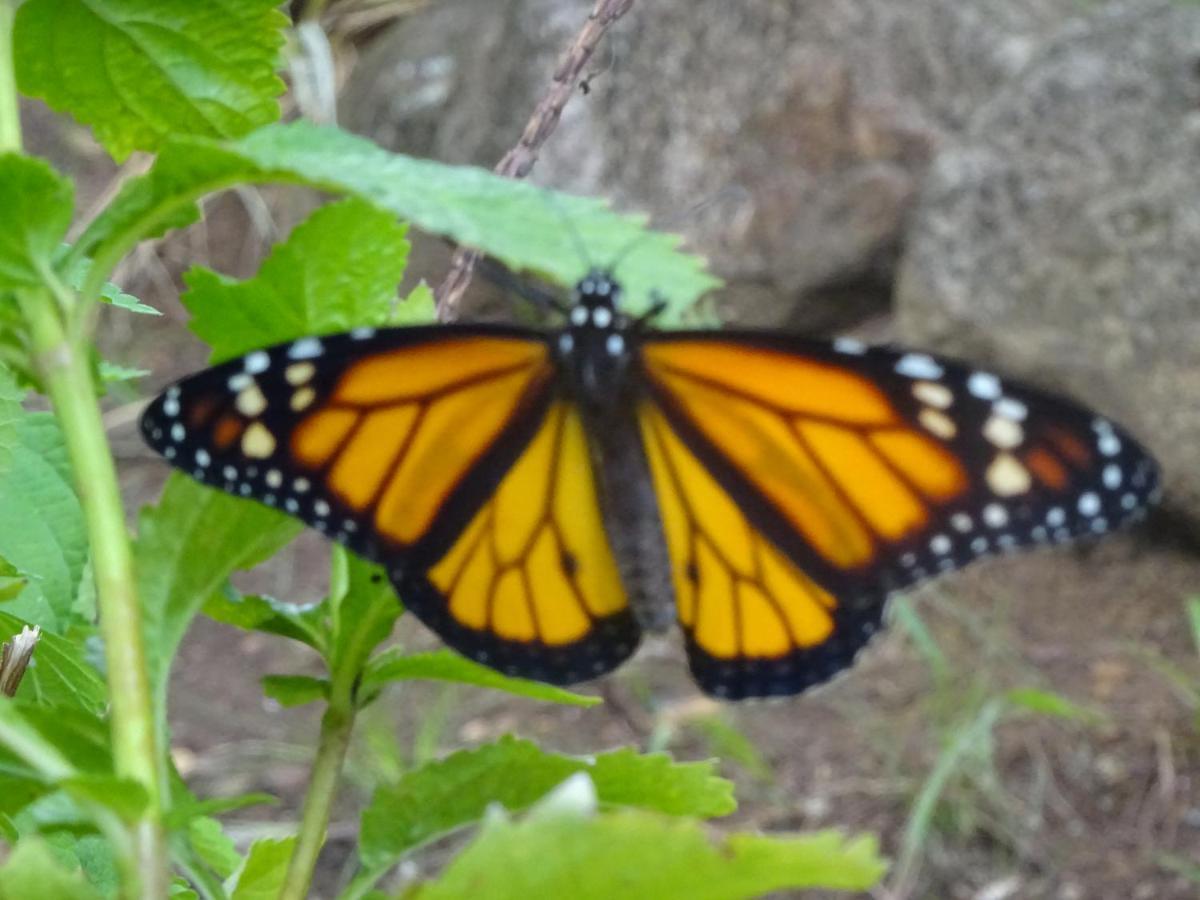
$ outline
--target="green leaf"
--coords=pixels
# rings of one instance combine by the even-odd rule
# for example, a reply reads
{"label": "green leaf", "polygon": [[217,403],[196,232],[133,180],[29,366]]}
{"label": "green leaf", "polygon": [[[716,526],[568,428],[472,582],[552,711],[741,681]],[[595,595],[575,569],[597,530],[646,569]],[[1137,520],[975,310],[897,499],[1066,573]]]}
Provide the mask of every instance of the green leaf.
{"label": "green leaf", "polygon": [[93,127],[97,139],[120,162],[134,150],[157,150],[169,136],[182,134],[233,138],[278,118],[283,83],[274,75],[288,20],[276,8],[276,0],[241,0],[235,3],[198,3],[191,0],[28,0],[18,9],[15,27],[15,60],[19,89]]}
{"label": "green leaf", "polygon": [[330,684],[327,679],[297,675],[267,675],[262,680],[264,695],[288,708],[328,699]]}
{"label": "green leaf", "polygon": [[[135,313],[159,316],[161,312],[122,290],[118,285],[105,281],[100,288],[100,298],[111,305]],[[64,258],[63,267],[59,274],[66,284],[76,290],[81,289],[91,269],[92,261],[85,257],[76,257],[70,256],[71,245],[60,245],[59,252]]]}
{"label": "green leaf", "polygon": [[201,815],[188,821],[188,839],[195,854],[209,866],[221,878],[229,878],[243,863],[243,859],[236,849],[234,842],[224,831],[220,822],[213,818]]}
{"label": "green leaf", "polygon": [[547,702],[586,707],[602,703],[601,698],[579,694],[554,686],[530,680],[506,676],[449,650],[442,650],[403,656],[398,650],[390,649],[372,660],[363,679],[361,688],[362,692],[376,692],[390,682],[415,679],[435,680],[483,687]]}
{"label": "green leaf", "polygon": [[41,900],[102,900],[102,895],[88,883],[81,870],[66,868],[44,840],[37,838],[25,838],[17,843],[0,869],[0,900],[28,900],[35,897]]}
{"label": "green leaf", "polygon": [[0,555],[32,579],[24,592],[5,605],[5,611],[52,632],[64,632],[74,619],[72,612],[86,566],[88,548],[85,521],[74,489],[62,434],[53,416],[47,413],[22,413],[13,429],[0,425],[0,498]]}
{"label": "green leaf", "polygon": [[327,662],[332,673],[354,671],[355,676],[364,669],[373,649],[390,635],[395,622],[403,610],[381,566],[367,562],[336,546],[333,551],[333,567],[330,596],[328,602],[331,612],[333,635]]}
{"label": "green leaf", "polygon": [[450,831],[479,820],[490,804],[498,803],[513,811],[530,806],[574,773],[585,772],[593,778],[601,803],[626,805],[678,815],[717,816],[733,811],[732,783],[715,776],[712,762],[676,763],[664,754],[640,755],[631,750],[619,750],[588,759],[546,752],[527,741],[506,737],[492,744],[459,752],[407,772],[397,783],[377,790],[362,818],[360,854],[367,869],[384,869],[409,850]]}
{"label": "green leaf", "polygon": [[248,631],[256,631],[286,637],[308,645],[324,655],[327,638],[328,602],[303,605],[290,604],[267,596],[243,595],[237,592],[228,584],[212,595],[203,607],[204,614],[217,621]]}
{"label": "green leaf", "polygon": [[431,287],[426,282],[421,281],[396,308],[388,324],[402,325],[415,324],[425,324],[436,320],[436,301]]}
{"label": "green leaf", "polygon": [[501,815],[488,820],[477,839],[448,866],[439,878],[415,891],[415,900],[449,900],[478,895],[480,885],[487,885],[488,900],[525,900],[536,897],[569,897],[573,900],[609,900],[614,897],[643,898],[687,898],[691,900],[743,900],[786,889],[825,888],[864,891],[878,882],[885,869],[873,837],[849,838],[831,831],[799,836],[765,836],[738,833],[714,843],[697,821],[672,819],[640,811],[624,811],[595,817],[548,811],[516,823]]}
{"label": "green leaf", "polygon": [[396,299],[396,286],[403,274],[409,250],[405,227],[397,222],[394,215],[355,197],[317,210],[309,219],[295,228],[286,242],[275,246],[254,279],[238,283],[203,268],[193,268],[184,278],[190,289],[180,298],[193,316],[188,326],[212,348],[215,363],[260,347],[309,335],[345,331],[357,325],[387,325]]}
{"label": "green leaf", "polygon": [[[26,670],[16,697],[46,706],[75,706],[99,716],[106,710],[107,696],[104,682],[97,671],[87,662],[83,648],[73,641],[44,631],[34,652],[33,664]],[[8,641],[29,623],[6,612],[0,611],[0,642]]]}
{"label": "green leaf", "polygon": [[234,570],[251,567],[272,555],[299,532],[301,524],[261,505],[231,497],[202,486],[177,473],[170,477],[157,506],[143,510],[139,520],[139,536],[135,546],[140,601],[143,605],[152,682],[161,704],[171,660],[191,619],[216,592]]}
{"label": "green leaf", "polygon": [[114,811],[127,823],[135,823],[147,806],[148,796],[142,784],[129,780],[102,774],[86,774],[64,779],[59,782],[60,787],[75,800],[100,804]]}
{"label": "green leaf", "polygon": [[[679,316],[695,298],[719,284],[703,270],[700,259],[676,251],[678,237],[644,230],[643,219],[612,213],[601,200],[547,192],[526,182],[501,178],[480,168],[458,167],[392,154],[366,140],[337,129],[299,122],[262,128],[241,140],[227,143],[190,137],[168,141],[151,171],[127,182],[109,207],[93,221],[75,246],[75,252],[103,260],[103,275],[138,241],[197,219],[197,198],[239,182],[290,182],[361,196],[427,231],[448,236],[490,254],[515,270],[532,270],[565,285],[575,282],[591,266],[619,262],[615,275],[625,287],[628,311],[639,312],[651,305],[651,292],[660,291],[669,306],[664,322]],[[590,259],[580,259],[579,242],[586,248]]]}
{"label": "green leaf", "polygon": [[290,837],[282,839],[262,839],[254,842],[244,863],[236,878],[236,884],[231,893],[231,900],[274,900],[278,894],[295,844],[295,838]]}
{"label": "green leaf", "polygon": [[44,161],[14,153],[2,153],[0,157],[0,289],[39,286],[53,269],[52,260],[70,224],[73,211],[73,187],[70,181],[60,176]]}

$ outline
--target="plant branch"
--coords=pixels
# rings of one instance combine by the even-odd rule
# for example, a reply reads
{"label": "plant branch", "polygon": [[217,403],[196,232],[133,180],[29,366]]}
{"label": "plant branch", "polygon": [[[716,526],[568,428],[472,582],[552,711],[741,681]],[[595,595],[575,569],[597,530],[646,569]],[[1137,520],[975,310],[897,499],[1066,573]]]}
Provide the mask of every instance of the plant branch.
{"label": "plant branch", "polygon": [[128,536],[113,462],[97,403],[86,338],[69,338],[57,303],[48,290],[20,292],[18,298],[31,335],[31,354],[51,400],[64,437],[89,536],[99,608],[99,624],[104,643],[111,710],[111,727],[116,775],[138,782],[148,793],[147,811],[135,831],[139,883],[128,895],[148,898],[165,896],[167,855],[161,824],[159,762],[140,613]]}
{"label": "plant branch", "polygon": [[[541,149],[558,124],[563,110],[575,91],[584,69],[599,43],[612,24],[629,11],[635,0],[597,0],[586,22],[554,70],[550,87],[536,107],[516,145],[507,152],[494,169],[495,174],[518,179],[526,177],[535,163]],[[446,276],[435,292],[438,317],[441,321],[451,321],[457,317],[459,303],[470,282],[480,254],[471,248],[459,247],[454,254]]]}
{"label": "plant branch", "polygon": [[[334,653],[330,663],[330,690],[328,704],[322,719],[317,750],[303,806],[297,840],[278,896],[279,900],[302,900],[309,896],[312,877],[320,851],[324,845],[332,808],[359,706],[357,688],[377,640],[378,620],[372,612],[351,619],[342,616],[341,607],[349,588],[345,550],[334,550],[330,584],[330,596],[339,598],[339,602],[332,603],[335,632],[350,628],[349,639]],[[342,643],[335,637],[333,642],[335,647]]]}

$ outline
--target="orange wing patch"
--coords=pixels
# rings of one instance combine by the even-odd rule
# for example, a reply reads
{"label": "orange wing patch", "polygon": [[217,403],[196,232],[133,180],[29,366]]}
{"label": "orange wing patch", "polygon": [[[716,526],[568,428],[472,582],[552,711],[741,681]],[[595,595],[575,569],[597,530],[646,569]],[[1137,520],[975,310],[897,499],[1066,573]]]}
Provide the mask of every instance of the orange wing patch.
{"label": "orange wing patch", "polygon": [[[487,337],[465,337],[370,357],[348,368],[322,406],[301,420],[290,437],[291,456],[310,469],[324,470],[328,490],[357,513],[372,513],[377,532],[400,545],[411,545],[428,532],[444,500],[511,421],[524,397],[552,372],[544,344]],[[288,371],[288,380],[300,393],[311,374],[311,364],[298,363]]]}
{"label": "orange wing patch", "polygon": [[950,499],[969,489],[968,476],[957,459],[944,447],[897,416],[882,392],[866,378],[817,362],[770,350],[694,340],[680,343],[656,342],[645,346],[644,355],[649,376],[660,384],[699,430],[742,473],[826,561],[843,570],[869,566],[877,557],[880,539],[893,542],[919,531],[929,523],[929,502]]}
{"label": "orange wing patch", "polygon": [[426,574],[430,582],[447,600],[450,614],[460,625],[514,642],[538,642],[551,647],[571,645],[587,638],[597,621],[626,611],[627,601],[603,524],[582,421],[575,408],[556,402],[527,449],[449,550]]}
{"label": "orange wing patch", "polygon": [[758,532],[739,508],[672,429],[661,412],[649,403],[639,408],[639,420],[659,504],[673,572],[679,620],[703,653],[719,660],[771,659],[820,645],[834,634],[836,599],[808,577]]}

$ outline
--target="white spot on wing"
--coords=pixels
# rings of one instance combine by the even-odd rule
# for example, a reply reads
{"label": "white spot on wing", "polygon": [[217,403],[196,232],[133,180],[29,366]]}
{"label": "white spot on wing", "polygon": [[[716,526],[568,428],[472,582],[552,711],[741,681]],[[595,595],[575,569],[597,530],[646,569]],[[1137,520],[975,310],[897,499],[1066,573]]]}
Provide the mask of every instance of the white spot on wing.
{"label": "white spot on wing", "polygon": [[289,358],[298,360],[314,358],[320,356],[324,350],[322,343],[318,338],[312,337],[308,337],[295,341],[288,350],[288,354]]}
{"label": "white spot on wing", "polygon": [[895,365],[895,371],[899,374],[909,377],[936,381],[944,375],[944,369],[930,355],[918,353],[908,353],[901,357]]}
{"label": "white spot on wing", "polygon": [[990,527],[996,529],[1003,528],[1008,524],[1009,518],[1007,511],[1003,506],[997,503],[991,503],[986,506],[983,511],[983,521]]}
{"label": "white spot on wing", "polygon": [[610,309],[604,306],[600,306],[595,309],[592,314],[592,320],[595,326],[602,329],[607,328],[612,322],[613,317]]}
{"label": "white spot on wing", "polygon": [[1102,476],[1102,480],[1105,487],[1110,490],[1117,490],[1122,485],[1123,479],[1123,475],[1121,467],[1114,463],[1106,466],[1103,471]]}
{"label": "white spot on wing", "polygon": [[614,333],[609,335],[606,341],[606,351],[611,356],[618,356],[624,352],[625,346],[624,338],[620,334]]}
{"label": "white spot on wing", "polygon": [[588,319],[589,315],[587,308],[581,305],[573,307],[570,313],[570,320],[574,325],[579,326],[585,325]]}
{"label": "white spot on wing", "polygon": [[920,381],[915,383],[912,390],[914,397],[923,403],[935,408],[944,410],[952,405],[954,397],[952,391],[943,384],[926,381]]}
{"label": "white spot on wing", "polygon": [[173,441],[179,442],[185,438],[186,431],[182,423],[177,423],[171,426],[170,435]]}
{"label": "white spot on wing", "polygon": [[935,554],[942,555],[949,553],[952,548],[952,542],[949,537],[943,534],[938,534],[931,539],[930,544],[930,548]]}
{"label": "white spot on wing", "polygon": [[1107,457],[1117,456],[1121,450],[1121,441],[1114,433],[1108,431],[1101,434],[1097,441],[1097,446],[1101,454]]}
{"label": "white spot on wing", "polygon": [[995,400],[1001,396],[1002,390],[999,378],[993,374],[987,372],[977,371],[968,376],[967,389],[974,396],[983,400]]}
{"label": "white spot on wing", "polygon": [[868,349],[866,344],[854,338],[846,337],[838,337],[833,342],[833,348],[836,352],[848,355],[864,355]]}
{"label": "white spot on wing", "polygon": [[1099,496],[1093,492],[1086,492],[1080,496],[1078,503],[1078,509],[1081,514],[1088,517],[1096,516],[1100,512],[1101,504]]}
{"label": "white spot on wing", "polygon": [[270,357],[266,352],[261,350],[250,353],[244,358],[243,365],[245,372],[253,375],[261,373],[268,369],[270,364]]}
{"label": "white spot on wing", "polygon": [[994,402],[993,411],[998,415],[1015,422],[1024,421],[1028,414],[1028,408],[1023,402],[1009,397],[1001,397]]}

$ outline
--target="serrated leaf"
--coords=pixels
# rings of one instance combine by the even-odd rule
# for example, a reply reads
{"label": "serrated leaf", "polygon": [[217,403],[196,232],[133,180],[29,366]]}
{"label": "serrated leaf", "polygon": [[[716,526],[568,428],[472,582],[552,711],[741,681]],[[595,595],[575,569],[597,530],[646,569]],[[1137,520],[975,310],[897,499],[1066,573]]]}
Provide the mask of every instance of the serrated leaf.
{"label": "serrated leaf", "polygon": [[[26,671],[16,697],[46,706],[76,706],[98,716],[103,713],[107,705],[107,696],[104,682],[97,671],[88,663],[83,648],[73,641],[48,632],[42,632],[32,663]],[[4,611],[0,611],[0,642],[8,641],[29,623]]]}
{"label": "serrated leaf", "polygon": [[46,275],[52,271],[53,257],[70,223],[73,211],[73,187],[70,181],[60,176],[44,161],[14,153],[2,153],[0,157],[0,288],[34,287],[43,283]]}
{"label": "serrated leaf", "polygon": [[27,837],[18,842],[0,869],[0,900],[27,900],[34,897],[50,900],[102,900],[102,894],[88,883],[81,869],[67,869],[43,839],[35,837]]}
{"label": "serrated leaf", "polygon": [[388,320],[388,324],[399,325],[424,324],[436,321],[436,304],[433,289],[423,280],[418,283],[401,303],[396,306],[395,310]]}
{"label": "serrated leaf", "polygon": [[388,867],[412,849],[447,832],[479,820],[492,803],[513,810],[529,807],[573,774],[585,772],[593,779],[601,804],[634,806],[678,815],[716,816],[733,811],[732,784],[714,775],[713,762],[676,763],[664,754],[641,755],[625,749],[587,759],[543,751],[531,742],[507,737],[492,744],[459,752],[407,772],[396,784],[378,789],[362,817],[360,855],[365,866],[373,871]]}
{"label": "serrated leaf", "polygon": [[[621,259],[615,275],[624,285],[628,311],[639,312],[652,304],[651,294],[658,290],[669,305],[663,321],[678,317],[694,299],[720,283],[704,271],[700,259],[676,251],[677,237],[646,230],[641,218],[615,214],[601,200],[547,192],[526,182],[504,179],[482,169],[452,166],[390,153],[364,139],[336,129],[299,122],[265,127],[239,141],[223,142],[188,137],[168,141],[151,171],[127,182],[108,208],[92,222],[74,249],[113,266],[137,241],[197,219],[196,198],[239,181],[300,183],[335,192],[359,195],[427,231],[448,236],[490,254],[515,270],[530,270],[571,285],[593,265],[603,266]],[[587,249],[590,259],[580,259],[579,242]]]}
{"label": "serrated leaf", "polygon": [[403,274],[409,250],[405,227],[397,222],[394,215],[364,201],[354,198],[320,208],[293,230],[287,241],[274,247],[255,278],[237,283],[203,268],[194,268],[184,276],[189,289],[181,299],[193,316],[188,326],[211,347],[215,363],[263,346],[310,335],[344,331],[359,325],[387,325],[396,299],[396,287]]}
{"label": "serrated leaf", "polygon": [[377,691],[390,682],[416,679],[433,680],[477,686],[543,701],[585,707],[596,705],[602,702],[601,698],[578,694],[562,688],[530,680],[510,677],[477,663],[449,650],[403,655],[398,650],[388,650],[372,661],[364,676],[361,688],[363,692]]}
{"label": "serrated leaf", "polygon": [[326,641],[328,606],[326,601],[313,604],[299,605],[286,603],[267,596],[243,595],[227,585],[210,597],[203,607],[203,613],[214,620],[245,630],[261,632],[285,637],[301,642],[323,653]]}
{"label": "serrated leaf", "polygon": [[[134,296],[122,290],[119,286],[107,281],[100,286],[100,299],[114,306],[135,313],[160,316],[160,311],[144,303]],[[63,259],[59,274],[63,281],[72,288],[78,290],[82,288],[93,262],[85,257],[70,257],[70,245],[60,245],[59,254]]]}
{"label": "serrated leaf", "polygon": [[206,815],[191,819],[188,823],[188,838],[193,852],[211,868],[220,878],[229,878],[243,863],[243,858],[237,851],[233,840],[226,835],[219,821]]}
{"label": "serrated leaf", "polygon": [[262,839],[254,842],[244,863],[236,878],[236,883],[231,892],[231,900],[276,900],[295,844],[295,838],[289,837],[282,839]]}
{"label": "serrated leaf", "polygon": [[847,838],[835,831],[788,837],[736,834],[714,843],[698,821],[666,818],[640,811],[624,811],[601,816],[541,815],[517,823],[500,816],[489,819],[478,838],[449,865],[439,878],[413,893],[420,900],[448,900],[477,895],[479,885],[487,884],[488,900],[526,900],[533,897],[570,897],[574,900],[609,900],[614,897],[649,898],[685,897],[689,900],[747,900],[777,890],[815,888],[865,890],[877,883],[885,869],[873,837]]}
{"label": "serrated leaf", "polygon": [[180,133],[233,138],[278,118],[282,83],[275,73],[287,23],[274,0],[242,0],[236,3],[197,3],[192,0],[28,0],[18,9],[15,26],[15,62],[19,88],[92,127],[96,137],[119,162],[135,149],[154,151],[169,137]]}
{"label": "serrated leaf", "polygon": [[327,679],[296,675],[267,675],[262,680],[262,685],[265,696],[288,708],[328,699],[330,683]]}
{"label": "serrated leaf", "polygon": [[[165,702],[165,684],[170,665],[187,626],[206,601],[213,596],[233,571],[258,564],[290,541],[301,530],[301,524],[260,505],[219,493],[176,473],[170,477],[157,506],[144,509],[139,518],[139,534],[135,547],[140,601],[144,609],[146,639],[152,683],[160,704]],[[214,660],[214,665],[228,664]]]}
{"label": "serrated leaf", "polygon": [[0,435],[0,444],[11,440],[0,453],[0,535],[0,555],[32,578],[25,591],[5,605],[5,611],[52,632],[62,633],[72,622],[72,612],[86,566],[88,543],[82,509],[74,490],[65,445],[55,418],[47,413],[26,413],[19,416],[12,431]]}

